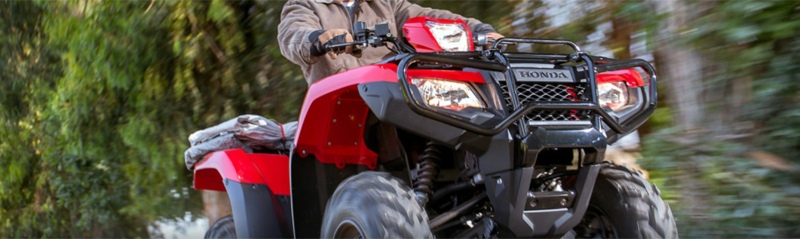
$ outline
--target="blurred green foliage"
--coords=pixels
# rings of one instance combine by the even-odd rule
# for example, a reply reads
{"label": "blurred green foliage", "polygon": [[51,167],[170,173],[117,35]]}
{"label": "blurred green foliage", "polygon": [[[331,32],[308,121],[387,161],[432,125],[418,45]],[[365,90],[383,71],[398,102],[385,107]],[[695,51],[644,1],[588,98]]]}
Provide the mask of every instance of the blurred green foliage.
{"label": "blurred green foliage", "polygon": [[296,119],[306,84],[296,68],[281,57],[274,38],[282,3],[273,1],[250,2],[196,1],[1,1],[0,6],[4,36],[0,40],[0,113],[0,237],[148,237],[147,226],[159,219],[183,218],[186,212],[199,212],[203,201],[191,187],[191,172],[186,170],[181,159],[186,146],[185,138],[193,131],[216,124],[240,114],[255,113],[285,121]]}
{"label": "blurred green foliage", "polygon": [[[800,1],[683,1],[695,14],[682,29],[683,33],[675,38],[687,49],[698,53],[702,60],[702,72],[696,72],[703,98],[697,103],[702,111],[700,129],[683,129],[679,127],[667,127],[647,137],[643,145],[645,158],[640,161],[663,190],[669,192],[672,207],[678,219],[679,230],[684,237],[800,237],[800,220],[800,158],[800,97],[797,93],[800,89],[800,66],[797,61],[800,57]],[[685,79],[664,79],[663,83],[668,84],[672,81]],[[659,115],[659,120],[664,120],[668,115]]]}
{"label": "blurred green foliage", "polygon": [[[253,113],[283,121],[296,120],[306,85],[298,68],[281,57],[275,37],[283,1],[262,0],[222,1],[108,1],[86,0],[64,1],[10,1],[0,1],[0,107],[0,237],[148,237],[147,226],[158,220],[182,219],[187,212],[200,216],[201,199],[191,187],[191,173],[183,166],[182,153],[187,146],[185,138],[192,132],[241,114]],[[660,108],[644,128],[644,165],[671,205],[683,237],[800,237],[800,191],[797,165],[800,154],[800,97],[798,93],[800,43],[800,1],[695,1],[673,0],[625,1],[563,1],[485,0],[453,1],[415,0],[421,5],[448,10],[486,21],[507,36],[570,39],[591,51],[603,48],[621,60],[651,54],[658,69],[663,68],[665,59],[661,57],[668,45],[698,54],[703,65],[693,78],[673,78],[661,71]],[[703,96],[693,104],[703,109],[699,127],[688,129],[675,119],[687,113],[674,106],[681,94],[667,94],[675,83],[695,80]],[[679,16],[687,19],[677,33],[663,32],[667,24]],[[666,2],[695,12],[684,16],[662,6]],[[559,51],[545,46],[531,46],[535,50]]]}

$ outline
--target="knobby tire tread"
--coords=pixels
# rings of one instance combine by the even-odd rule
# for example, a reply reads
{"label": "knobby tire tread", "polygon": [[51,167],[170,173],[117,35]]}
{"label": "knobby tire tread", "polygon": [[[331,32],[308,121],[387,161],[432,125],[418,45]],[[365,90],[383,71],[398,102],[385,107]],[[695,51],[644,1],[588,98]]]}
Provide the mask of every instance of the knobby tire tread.
{"label": "knobby tire tread", "polygon": [[216,221],[209,229],[205,234],[204,238],[208,239],[227,238],[236,238],[235,226],[234,221],[232,215],[228,215],[221,218]]}
{"label": "knobby tire tread", "polygon": [[429,228],[427,215],[417,201],[414,192],[402,182],[393,177],[389,173],[368,171],[352,176],[341,183],[330,199],[326,208],[322,228],[321,238],[333,238],[338,224],[341,220],[357,218],[353,220],[360,224],[367,238],[433,238]]}
{"label": "knobby tire tread", "polygon": [[601,168],[599,180],[608,180],[620,193],[629,217],[635,217],[638,229],[638,238],[678,238],[677,228],[669,205],[661,199],[660,191],[657,188],[646,181],[640,172],[633,171],[623,166],[612,164],[608,164]]}

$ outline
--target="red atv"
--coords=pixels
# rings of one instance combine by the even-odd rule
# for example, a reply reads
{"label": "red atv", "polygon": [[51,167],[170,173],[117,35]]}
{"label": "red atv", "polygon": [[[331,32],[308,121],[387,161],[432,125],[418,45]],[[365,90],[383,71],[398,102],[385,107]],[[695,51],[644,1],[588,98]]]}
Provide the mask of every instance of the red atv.
{"label": "red atv", "polygon": [[[210,153],[194,166],[194,187],[199,190],[228,191],[234,215],[217,221],[206,237],[391,238],[454,237],[586,237],[591,238],[678,237],[670,207],[660,199],[660,192],[637,172],[603,161],[606,147],[641,126],[656,108],[656,76],[651,65],[642,60],[621,61],[588,55],[571,41],[517,38],[501,38],[485,49],[478,47],[487,44],[485,35],[471,33],[463,21],[417,17],[405,22],[402,39],[393,35],[386,23],[367,28],[363,22],[354,24],[355,41],[349,44],[360,50],[391,45],[398,54],[386,60],[329,77],[310,86],[302,110],[292,150],[249,153],[236,149]],[[508,46],[515,44],[554,44],[572,47],[574,54],[557,54],[507,52]],[[329,45],[328,50],[345,45]]]}

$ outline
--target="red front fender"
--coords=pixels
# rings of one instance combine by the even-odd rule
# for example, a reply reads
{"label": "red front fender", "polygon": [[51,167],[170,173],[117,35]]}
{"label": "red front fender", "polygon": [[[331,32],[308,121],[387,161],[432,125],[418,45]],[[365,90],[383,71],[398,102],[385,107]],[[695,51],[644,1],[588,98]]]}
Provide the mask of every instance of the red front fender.
{"label": "red front fender", "polygon": [[198,190],[205,190],[226,191],[223,180],[226,179],[241,183],[266,185],[274,194],[289,196],[290,192],[289,169],[289,157],[285,155],[266,154],[256,153],[249,154],[240,149],[230,149],[232,150],[219,151],[209,154],[201,161],[195,165],[194,174],[194,187]]}

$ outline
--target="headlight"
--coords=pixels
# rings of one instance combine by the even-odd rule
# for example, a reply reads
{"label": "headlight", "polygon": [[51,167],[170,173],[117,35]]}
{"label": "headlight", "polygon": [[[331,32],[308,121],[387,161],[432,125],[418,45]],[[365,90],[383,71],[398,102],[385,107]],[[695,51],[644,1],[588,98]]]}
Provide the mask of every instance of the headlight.
{"label": "headlight", "polygon": [[607,107],[616,113],[635,105],[638,103],[637,91],[648,84],[649,75],[645,73],[638,67],[626,69],[604,72],[597,74],[598,90],[597,96],[600,107]]}
{"label": "headlight", "polygon": [[415,85],[422,95],[422,98],[427,106],[457,111],[459,111],[469,107],[481,109],[485,108],[484,104],[477,95],[473,88],[466,82],[451,81],[447,80],[431,78],[412,78],[412,84]]}
{"label": "headlight", "polygon": [[625,82],[621,81],[616,82],[606,82],[598,84],[598,101],[601,107],[609,107],[612,111],[617,112],[630,106],[629,101],[630,98],[628,88]]}
{"label": "headlight", "polygon": [[462,24],[444,24],[431,21],[427,21],[425,25],[432,34],[441,48],[446,52],[461,51],[469,51],[469,42],[470,40]]}

